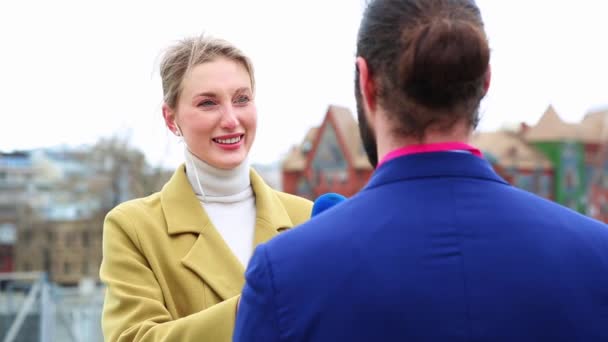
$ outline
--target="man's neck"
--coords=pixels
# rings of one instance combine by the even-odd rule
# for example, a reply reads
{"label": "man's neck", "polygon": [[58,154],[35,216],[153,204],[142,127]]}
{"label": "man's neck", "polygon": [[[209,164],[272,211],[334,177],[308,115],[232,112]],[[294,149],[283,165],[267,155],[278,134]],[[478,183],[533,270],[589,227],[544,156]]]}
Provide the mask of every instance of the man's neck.
{"label": "man's neck", "polygon": [[447,131],[429,128],[423,138],[421,139],[405,136],[395,136],[392,131],[387,122],[378,123],[377,134],[378,157],[380,161],[390,152],[402,147],[414,145],[443,143],[452,142],[459,142],[468,143],[472,132],[472,129],[465,122],[456,124],[453,128]]}

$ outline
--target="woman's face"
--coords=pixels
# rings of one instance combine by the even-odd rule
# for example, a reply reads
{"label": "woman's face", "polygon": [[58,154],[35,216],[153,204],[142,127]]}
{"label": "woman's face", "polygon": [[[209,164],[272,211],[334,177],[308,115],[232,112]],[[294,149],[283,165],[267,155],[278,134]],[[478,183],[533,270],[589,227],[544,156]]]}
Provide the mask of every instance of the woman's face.
{"label": "woman's face", "polygon": [[185,76],[182,82],[182,88],[175,110],[163,105],[163,113],[167,127],[174,132],[180,131],[190,151],[201,160],[215,167],[223,169],[230,169],[236,167],[246,159],[255,137],[257,121],[257,116],[250,76],[246,69],[241,63],[225,58],[219,58],[212,61],[197,65]]}

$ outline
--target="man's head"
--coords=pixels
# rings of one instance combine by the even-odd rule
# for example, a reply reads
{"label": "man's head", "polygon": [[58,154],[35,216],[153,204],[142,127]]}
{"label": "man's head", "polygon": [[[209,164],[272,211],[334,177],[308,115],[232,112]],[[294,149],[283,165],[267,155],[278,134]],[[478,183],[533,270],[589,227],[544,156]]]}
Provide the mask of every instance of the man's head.
{"label": "man's head", "polygon": [[489,87],[490,73],[489,62],[490,52],[480,12],[473,0],[372,0],[364,13],[357,41],[357,66],[355,90],[361,135],[372,165],[377,162],[376,137],[381,133],[375,125],[376,116],[383,115],[389,132],[381,132],[397,137],[405,137],[423,143],[430,130],[448,133],[456,124],[465,125],[472,130],[479,122],[478,107]]}

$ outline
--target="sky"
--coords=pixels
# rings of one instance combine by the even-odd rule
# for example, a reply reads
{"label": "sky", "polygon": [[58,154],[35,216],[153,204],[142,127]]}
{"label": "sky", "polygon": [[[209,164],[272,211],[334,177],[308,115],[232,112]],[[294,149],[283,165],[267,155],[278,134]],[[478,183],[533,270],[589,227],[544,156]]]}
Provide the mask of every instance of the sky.
{"label": "sky", "polygon": [[[320,124],[330,104],[346,106],[355,114],[353,83],[356,35],[364,6],[364,0],[237,0],[105,1],[24,0],[0,2],[0,152],[63,145],[92,144],[100,138],[114,135],[128,136],[134,146],[143,150],[151,164],[172,167],[183,161],[182,143],[165,129],[161,114],[162,94],[158,65],[163,51],[176,40],[205,32],[229,40],[251,57],[255,66],[259,130],[250,156],[254,163],[270,163],[283,157],[292,145],[299,143],[309,128]],[[490,42],[493,77],[490,91],[482,104],[481,130],[487,131],[522,122],[535,123],[551,103],[565,121],[578,121],[591,109],[608,108],[608,45],[605,38],[608,28],[604,1],[590,0],[567,1],[563,0],[478,0]]]}

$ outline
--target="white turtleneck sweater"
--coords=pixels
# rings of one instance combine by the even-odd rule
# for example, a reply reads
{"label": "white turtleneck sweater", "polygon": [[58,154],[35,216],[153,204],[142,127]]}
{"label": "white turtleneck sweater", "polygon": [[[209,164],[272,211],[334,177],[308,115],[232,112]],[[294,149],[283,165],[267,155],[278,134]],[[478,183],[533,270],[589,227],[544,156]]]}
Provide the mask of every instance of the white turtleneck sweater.
{"label": "white turtleneck sweater", "polygon": [[[255,197],[251,186],[249,164],[247,160],[235,168],[230,170],[216,168],[199,159],[185,147],[186,167],[187,177],[197,197],[214,226],[240,262],[246,267],[253,251],[254,235],[256,216]],[[201,193],[201,187],[204,194]]]}

